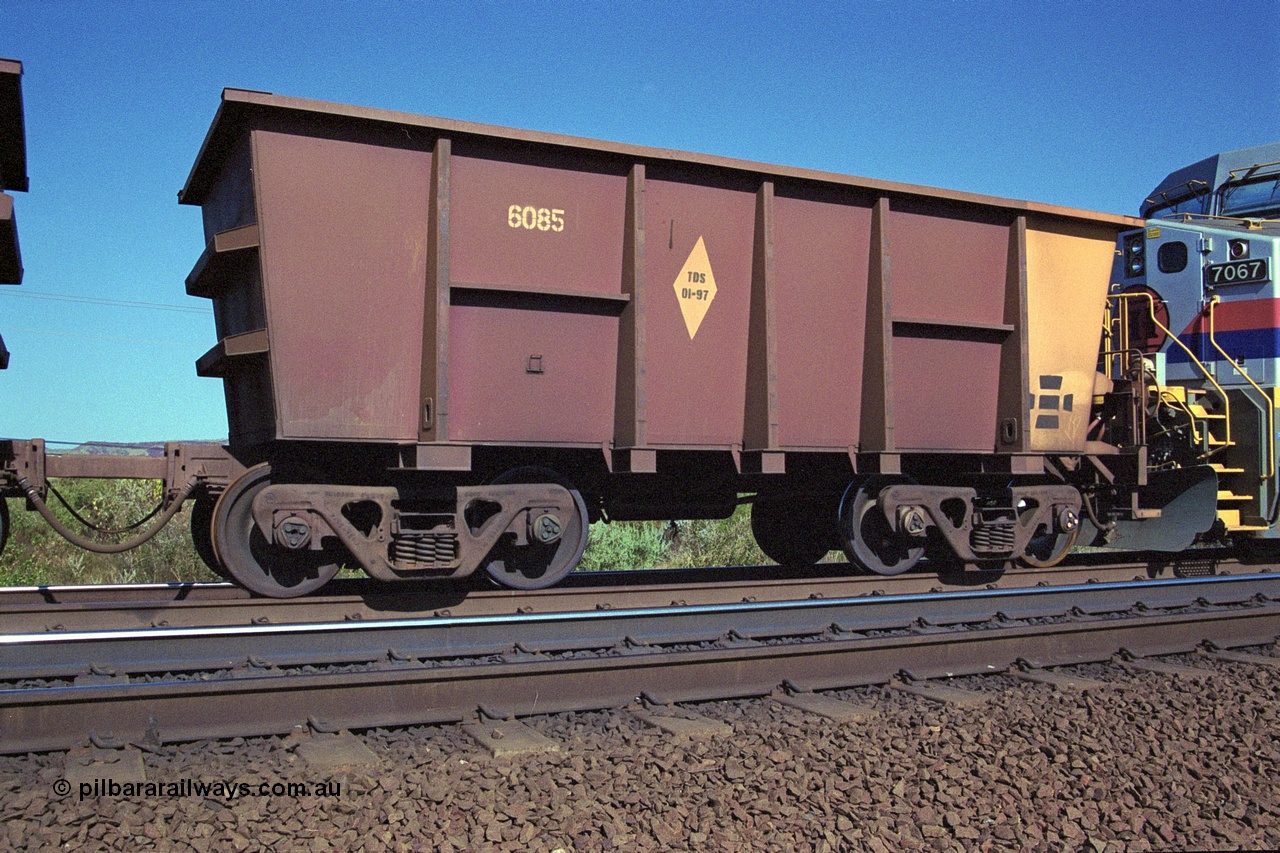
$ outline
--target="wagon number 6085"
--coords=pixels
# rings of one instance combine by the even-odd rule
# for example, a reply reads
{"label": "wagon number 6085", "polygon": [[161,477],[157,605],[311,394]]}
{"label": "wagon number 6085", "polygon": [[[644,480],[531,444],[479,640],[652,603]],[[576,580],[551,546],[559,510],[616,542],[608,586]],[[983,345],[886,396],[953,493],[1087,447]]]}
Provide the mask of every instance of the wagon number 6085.
{"label": "wagon number 6085", "polygon": [[529,230],[534,230],[560,232],[564,230],[565,224],[563,216],[565,210],[557,209],[538,208],[513,204],[508,208],[508,223],[511,228],[521,228]]}

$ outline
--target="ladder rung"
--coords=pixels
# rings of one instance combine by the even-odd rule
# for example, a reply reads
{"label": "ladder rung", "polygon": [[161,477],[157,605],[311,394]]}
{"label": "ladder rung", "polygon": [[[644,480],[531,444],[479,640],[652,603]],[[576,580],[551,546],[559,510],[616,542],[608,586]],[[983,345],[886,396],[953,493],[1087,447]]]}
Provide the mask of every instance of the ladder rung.
{"label": "ladder rung", "polygon": [[1235,494],[1228,490],[1218,490],[1217,497],[1218,502],[1244,502],[1253,500],[1255,498],[1250,495],[1241,495]]}
{"label": "ladder rung", "polygon": [[1210,467],[1220,474],[1234,474],[1245,473],[1243,468],[1228,467],[1220,463],[1210,463]]}

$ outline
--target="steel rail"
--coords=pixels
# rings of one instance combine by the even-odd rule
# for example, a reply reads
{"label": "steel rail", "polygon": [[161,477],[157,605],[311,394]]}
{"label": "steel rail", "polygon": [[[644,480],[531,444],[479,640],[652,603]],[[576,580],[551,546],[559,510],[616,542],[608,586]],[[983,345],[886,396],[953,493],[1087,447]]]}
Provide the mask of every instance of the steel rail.
{"label": "steel rail", "polygon": [[1280,635],[1280,604],[1271,599],[1230,607],[1206,607],[1170,615],[1149,610],[1121,618],[1079,617],[1033,625],[996,622],[979,630],[906,632],[884,635],[830,631],[814,642],[769,644],[742,640],[684,651],[667,651],[641,645],[613,655],[558,659],[530,652],[486,666],[426,667],[414,661],[356,673],[232,678],[226,680],[104,685],[0,692],[0,753],[65,749],[83,738],[156,743],[194,739],[283,733],[307,724],[355,729],[457,721],[472,718],[481,706],[490,713],[514,716],[624,706],[646,694],[667,701],[691,701],[767,695],[787,684],[800,689],[824,689],[886,683],[906,669],[918,678],[991,673],[1025,662],[1040,666],[1106,661],[1122,650],[1140,656],[1191,651],[1207,641],[1226,648],[1266,644]]}
{"label": "steel rail", "polygon": [[1022,658],[1043,665],[1105,660],[1123,648],[1141,655],[1190,651],[1205,640],[1227,647],[1264,644],[1280,635],[1280,575],[924,595],[594,612],[416,620],[417,625],[330,624],[308,632],[296,626],[251,626],[224,633],[193,630],[94,632],[73,638],[45,634],[6,638],[4,653],[16,661],[54,649],[86,661],[122,642],[148,649],[149,661],[191,670],[194,663],[154,650],[182,636],[183,651],[224,643],[228,637],[251,638],[255,649],[292,637],[294,662],[323,658],[372,662],[371,666],[306,673],[286,669],[264,649],[267,661],[187,680],[131,681],[104,672],[70,685],[0,689],[0,753],[65,748],[89,734],[153,741],[285,732],[311,718],[348,728],[462,720],[482,705],[519,715],[624,705],[645,692],[678,701],[767,694],[785,681],[817,689],[884,682],[905,668],[921,678],[998,671]]}
{"label": "steel rail", "polygon": [[1155,608],[1189,606],[1199,601],[1236,604],[1258,596],[1280,598],[1280,574],[1207,578],[842,598],[632,608],[559,613],[523,613],[489,616],[447,616],[331,622],[16,633],[0,635],[0,679],[82,676],[90,665],[99,672],[152,673],[235,668],[252,657],[281,667],[371,662],[386,658],[390,649],[403,656],[472,658],[505,653],[517,645],[530,650],[607,649],[628,641],[653,644],[706,641],[732,633],[751,638],[818,635],[834,624],[850,631],[889,630],[917,624],[943,626],[987,621],[1001,614],[1010,619],[1047,618],[1078,611],[1100,613],[1126,609],[1138,603]]}
{"label": "steel rail", "polygon": [[329,594],[282,600],[255,598],[233,585],[197,583],[0,589],[0,633],[146,627],[155,625],[186,626],[232,625],[266,621],[279,624],[439,615],[491,615],[521,612],[564,612],[588,610],[607,604],[630,607],[722,603],[746,599],[763,600],[852,597],[870,593],[903,594],[966,589],[990,585],[1000,588],[1221,574],[1249,574],[1278,567],[1245,564],[1211,553],[1167,563],[1153,561],[1077,565],[1044,569],[1021,568],[1004,572],[963,571],[908,574],[890,577],[853,575],[844,564],[824,564],[807,573],[778,577],[778,568],[747,567],[584,573],[550,589],[514,594],[509,590],[477,588],[454,584],[376,585],[354,579],[335,584]]}

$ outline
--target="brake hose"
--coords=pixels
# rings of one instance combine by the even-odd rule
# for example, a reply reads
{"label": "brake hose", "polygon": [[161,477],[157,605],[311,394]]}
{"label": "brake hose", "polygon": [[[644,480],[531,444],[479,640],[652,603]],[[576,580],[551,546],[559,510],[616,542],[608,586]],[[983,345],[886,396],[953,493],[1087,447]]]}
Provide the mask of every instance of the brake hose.
{"label": "brake hose", "polygon": [[1114,522],[1109,522],[1104,525],[1098,518],[1095,510],[1090,501],[1089,496],[1081,491],[1082,504],[1091,523],[1105,536],[1115,529],[1116,526]]}
{"label": "brake hose", "polygon": [[82,536],[69,529],[54,514],[28,480],[24,476],[19,482],[32,506],[56,532],[69,542],[81,548],[95,553],[110,554],[121,553],[136,548],[149,540],[165,527],[199,485],[198,478],[191,478],[183,490],[159,516],[151,526],[134,538],[118,543],[102,543]]}
{"label": "brake hose", "polygon": [[50,492],[76,521],[92,531],[108,535],[118,535],[138,528],[156,516],[165,507],[163,498],[151,512],[132,524],[118,529],[107,528],[93,523],[86,519],[78,513],[53,485],[52,481],[48,481],[47,485]]}

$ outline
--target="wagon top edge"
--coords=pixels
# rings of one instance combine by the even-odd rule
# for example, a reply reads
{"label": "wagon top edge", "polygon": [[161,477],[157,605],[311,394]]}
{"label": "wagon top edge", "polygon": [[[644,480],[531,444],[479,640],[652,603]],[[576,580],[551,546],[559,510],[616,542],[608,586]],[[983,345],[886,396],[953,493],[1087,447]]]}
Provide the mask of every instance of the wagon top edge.
{"label": "wagon top edge", "polygon": [[426,132],[430,140],[437,137],[464,138],[551,147],[633,162],[674,164],[714,172],[759,175],[763,180],[781,179],[845,187],[891,196],[909,196],[1090,222],[1120,228],[1140,227],[1142,221],[1127,216],[808,169],[775,165],[718,156],[490,125],[359,106],[283,96],[257,91],[225,88],[221,104],[179,197],[180,203],[198,205],[216,178],[223,158],[252,118],[269,114],[325,122],[337,126],[390,126]]}

